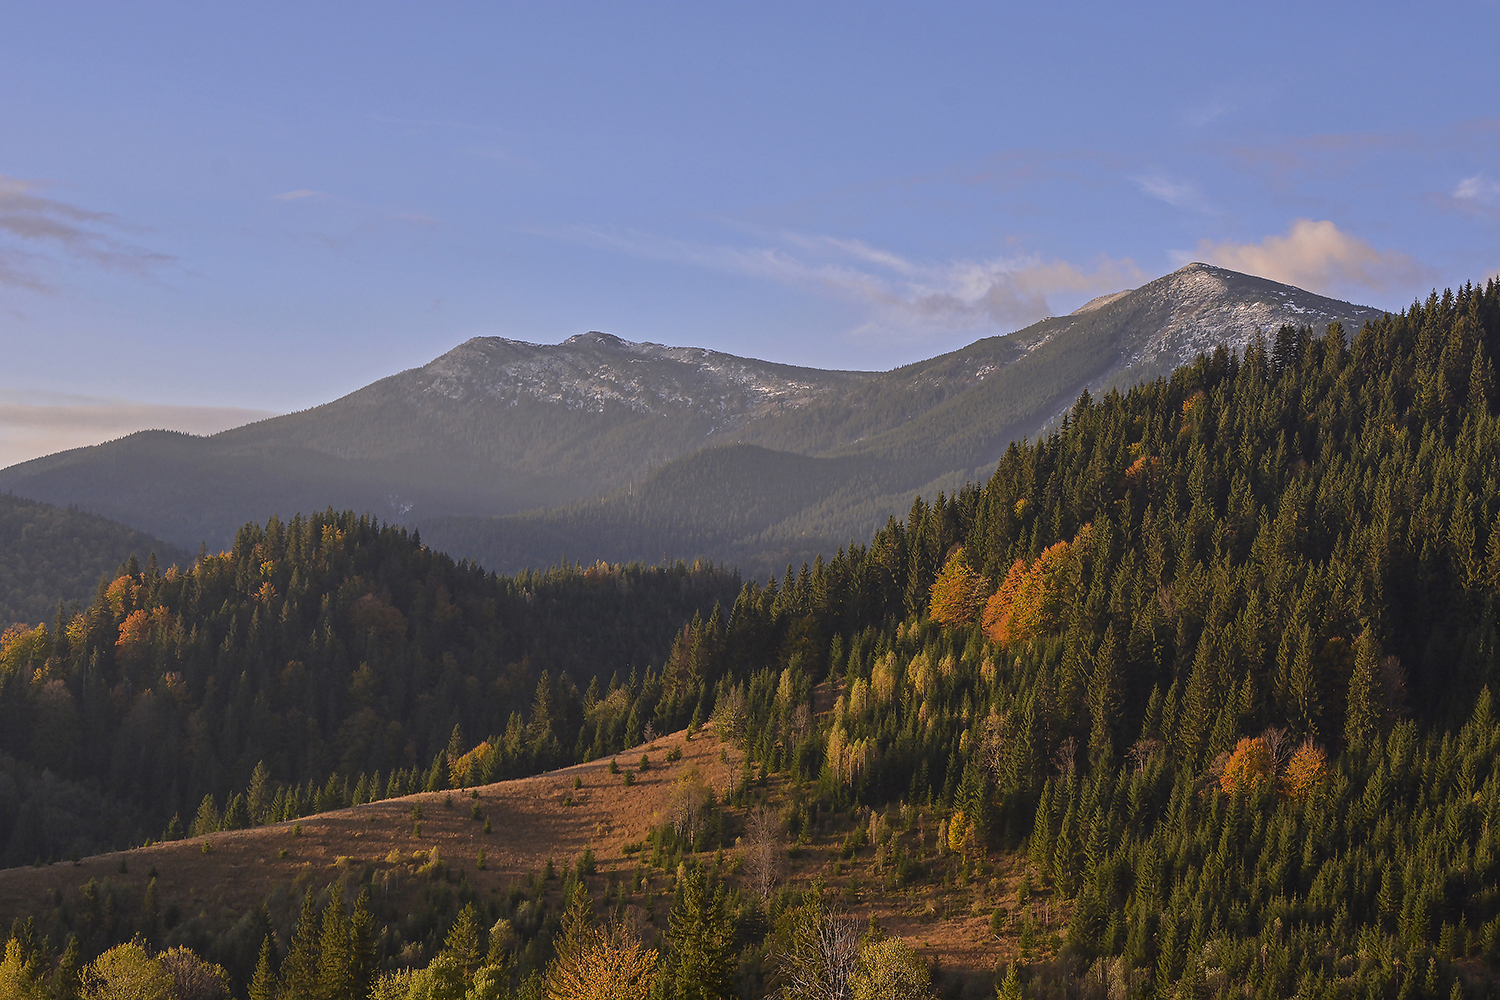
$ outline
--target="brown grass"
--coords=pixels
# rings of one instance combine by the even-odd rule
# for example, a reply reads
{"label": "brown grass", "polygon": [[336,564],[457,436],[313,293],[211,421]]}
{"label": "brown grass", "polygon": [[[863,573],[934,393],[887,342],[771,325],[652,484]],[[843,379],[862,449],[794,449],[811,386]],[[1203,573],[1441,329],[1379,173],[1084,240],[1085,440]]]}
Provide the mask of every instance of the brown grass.
{"label": "brown grass", "polygon": [[[641,858],[624,854],[625,845],[640,841],[665,818],[675,783],[695,766],[709,786],[722,791],[729,777],[720,757],[723,745],[707,731],[690,742],[683,731],[618,754],[621,776],[608,773],[609,758],[474,789],[415,794],[258,828],[219,833],[42,867],[0,870],[0,921],[49,908],[57,895],[70,896],[91,878],[110,882],[138,900],[154,870],[162,908],[175,905],[181,915],[225,924],[257,906],[277,887],[327,884],[342,875],[358,878],[368,869],[373,877],[400,886],[435,847],[448,868],[461,872],[482,897],[509,889],[553,861],[561,871],[591,847],[601,876],[634,872]],[[820,876],[858,920],[876,916],[887,933],[899,935],[944,969],[959,973],[988,973],[1018,953],[1014,921],[998,939],[989,931],[991,909],[998,902],[1012,912],[1023,859],[1009,855],[987,863],[984,874],[958,886],[948,876],[955,862],[933,858],[937,820],[923,815],[924,838],[913,828],[902,836],[910,851],[926,850],[927,877],[900,889],[873,862],[874,849],[866,846],[853,861],[839,861],[839,847],[852,822],[833,818],[793,850],[786,877],[797,886]],[[1032,907],[1038,918],[1051,913],[1051,927],[1039,931],[1043,939],[1066,923],[1066,914],[1040,899]],[[637,900],[647,908],[668,881],[658,871]],[[625,788],[622,773],[635,770],[644,752],[653,765]],[[773,804],[784,803],[788,791],[773,779],[767,792]],[[493,826],[488,836],[470,813],[476,802]],[[413,806],[421,804],[420,837],[414,834]],[[667,750],[680,748],[682,759],[668,763]],[[479,849],[486,853],[486,870],[477,870]],[[736,832],[744,816],[734,816]]]}

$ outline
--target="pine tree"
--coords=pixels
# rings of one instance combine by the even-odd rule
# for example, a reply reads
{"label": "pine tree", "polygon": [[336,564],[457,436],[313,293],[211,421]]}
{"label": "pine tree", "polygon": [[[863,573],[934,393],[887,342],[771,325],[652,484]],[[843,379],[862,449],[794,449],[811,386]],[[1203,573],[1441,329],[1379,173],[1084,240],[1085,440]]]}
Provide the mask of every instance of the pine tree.
{"label": "pine tree", "polygon": [[322,925],[318,945],[317,996],[322,1000],[340,1000],[351,995],[353,986],[352,953],[349,919],[344,907],[342,894],[343,886],[341,881],[335,881],[322,916]]}
{"label": "pine tree", "polygon": [[1107,628],[1095,656],[1095,665],[1089,688],[1089,696],[1091,716],[1090,755],[1097,765],[1108,767],[1114,760],[1123,710],[1123,697],[1119,651],[1114,627],[1111,623]]}
{"label": "pine tree", "polygon": [[257,763],[252,773],[246,793],[246,804],[250,824],[260,824],[267,821],[266,814],[271,804],[272,795],[269,770],[263,760]]}
{"label": "pine tree", "polygon": [[1345,716],[1344,741],[1349,748],[1363,747],[1376,733],[1382,714],[1379,691],[1381,653],[1371,627],[1367,626],[1357,640],[1353,670],[1350,678]]}
{"label": "pine tree", "polygon": [[322,1000],[319,988],[320,957],[318,943],[318,918],[313,892],[310,887],[306,893],[291,945],[280,971],[279,1000]]}
{"label": "pine tree", "polygon": [[[463,907],[446,937],[444,950],[455,962],[461,970],[465,983],[472,982],[474,975],[483,963],[485,952],[481,927],[476,907],[471,901]],[[587,898],[586,891],[581,884],[576,892],[583,892]]]}
{"label": "pine tree", "polygon": [[729,995],[730,979],[735,957],[732,920],[727,908],[727,899],[722,885],[711,896],[705,875],[700,868],[694,868],[681,880],[678,898],[670,914],[670,940],[673,950],[671,979],[677,996],[683,1000],[719,1000]]}
{"label": "pine tree", "polygon": [[269,933],[263,940],[255,970],[249,988],[248,1000],[277,1000],[276,980],[272,967],[272,949],[271,938]]}
{"label": "pine tree", "polygon": [[189,835],[195,837],[215,832],[220,829],[221,822],[213,793],[205,795],[199,807],[191,828]]}
{"label": "pine tree", "polygon": [[65,949],[52,979],[52,991],[57,1000],[76,1000],[79,994],[82,966],[82,948],[77,935],[70,935]]}
{"label": "pine tree", "polygon": [[364,887],[357,898],[350,926],[351,978],[353,986],[353,994],[356,998],[368,996],[372,976],[375,971],[377,934],[375,920],[370,910],[369,888]]}

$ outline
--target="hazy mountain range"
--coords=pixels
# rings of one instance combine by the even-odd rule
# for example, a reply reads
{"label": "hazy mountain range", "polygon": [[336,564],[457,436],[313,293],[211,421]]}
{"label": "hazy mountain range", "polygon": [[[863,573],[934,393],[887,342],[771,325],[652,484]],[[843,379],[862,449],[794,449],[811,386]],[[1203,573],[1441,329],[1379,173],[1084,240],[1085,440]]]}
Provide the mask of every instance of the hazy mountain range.
{"label": "hazy mountain range", "polygon": [[0,470],[0,490],[103,515],[181,546],[224,548],[242,523],[329,506],[362,510],[419,527],[427,543],[501,571],[567,559],[593,561],[709,556],[760,574],[869,535],[920,492],[930,496],[984,475],[1012,440],[1036,435],[1086,388],[1096,392],[1156,377],[1223,341],[1240,349],[1259,331],[1340,321],[1352,330],[1381,312],[1212,266],[1193,264],[1137,289],[1097,298],[1075,312],[889,372],[827,371],[770,363],[700,349],[631,342],[593,331],[552,346],[476,337],[420,368],[396,374],[327,404],[206,437],[150,430],[94,447],[71,450]]}

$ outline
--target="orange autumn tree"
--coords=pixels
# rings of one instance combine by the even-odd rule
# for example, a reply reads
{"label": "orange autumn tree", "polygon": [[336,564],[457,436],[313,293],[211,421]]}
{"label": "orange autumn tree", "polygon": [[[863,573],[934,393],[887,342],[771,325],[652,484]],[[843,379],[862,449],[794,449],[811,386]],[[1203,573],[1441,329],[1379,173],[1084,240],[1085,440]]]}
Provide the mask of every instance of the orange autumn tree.
{"label": "orange autumn tree", "polygon": [[1259,738],[1247,738],[1239,740],[1225,767],[1220,779],[1220,788],[1230,795],[1270,789],[1275,781],[1275,765],[1271,754],[1264,740]]}
{"label": "orange autumn tree", "polygon": [[173,623],[171,612],[165,606],[158,606],[152,610],[138,609],[129,613],[119,627],[116,648],[120,664],[128,668],[143,666],[150,655],[153,642],[159,642],[166,636]]}
{"label": "orange autumn tree", "polygon": [[985,578],[970,567],[963,548],[959,545],[952,553],[929,591],[929,619],[943,626],[968,625],[976,620],[984,606],[988,587]]}
{"label": "orange autumn tree", "polygon": [[1019,559],[1013,564],[996,592],[988,601],[983,612],[982,626],[988,639],[1003,645],[1026,641],[1055,629],[1060,619],[1066,597],[1076,588],[1079,574],[1078,557],[1088,551],[1092,534],[1091,525],[1085,525],[1071,541],[1060,541],[1049,547],[1030,565]]}
{"label": "orange autumn tree", "polygon": [[1309,740],[1301,745],[1289,761],[1282,779],[1282,792],[1289,800],[1300,801],[1306,798],[1320,785],[1326,774],[1326,754]]}

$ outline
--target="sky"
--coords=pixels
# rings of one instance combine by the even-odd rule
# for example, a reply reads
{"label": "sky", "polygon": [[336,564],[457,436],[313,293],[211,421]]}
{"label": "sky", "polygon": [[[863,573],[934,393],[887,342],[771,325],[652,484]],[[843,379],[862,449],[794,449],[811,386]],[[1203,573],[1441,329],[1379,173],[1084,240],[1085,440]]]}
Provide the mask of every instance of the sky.
{"label": "sky", "polygon": [[700,3],[23,4],[6,11],[0,60],[0,465],[154,425],[202,433],[327,401],[483,334],[549,344],[588,330],[818,367],[880,370],[939,354],[1203,260],[1394,311],[1432,290],[1491,278],[1500,264],[1500,2],[1294,4]]}

